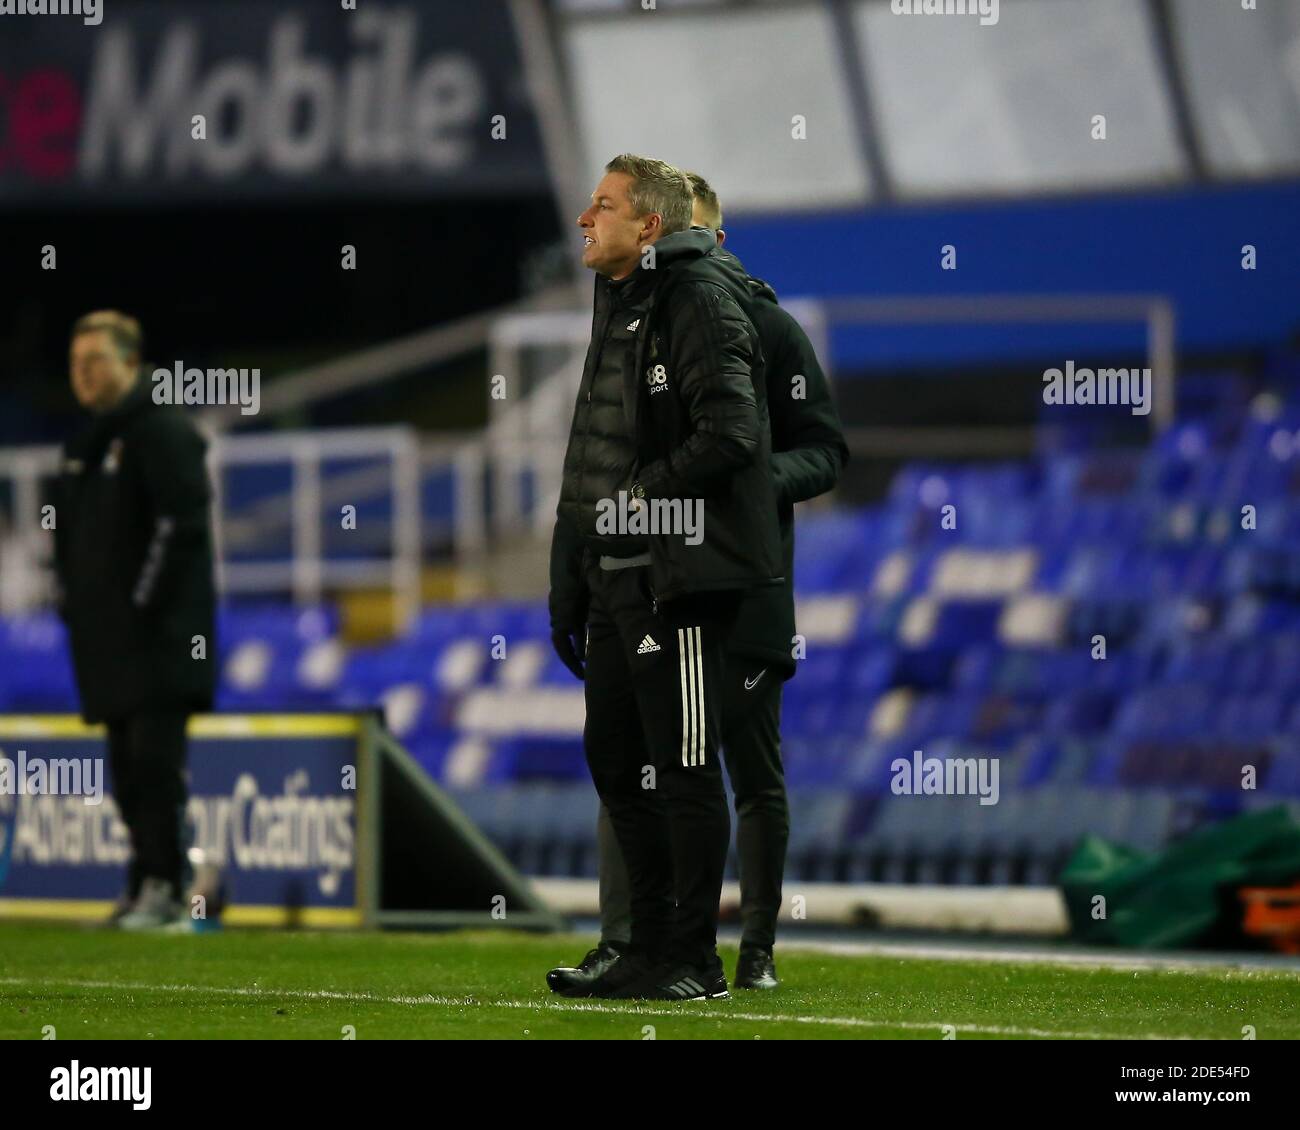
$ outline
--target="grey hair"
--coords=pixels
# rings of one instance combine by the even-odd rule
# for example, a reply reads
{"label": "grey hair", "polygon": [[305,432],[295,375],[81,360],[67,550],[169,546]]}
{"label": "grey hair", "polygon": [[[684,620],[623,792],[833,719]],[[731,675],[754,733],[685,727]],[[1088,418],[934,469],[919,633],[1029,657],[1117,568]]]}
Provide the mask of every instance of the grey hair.
{"label": "grey hair", "polygon": [[606,164],[605,172],[623,173],[632,177],[629,193],[630,202],[638,215],[654,213],[661,215],[663,234],[667,235],[688,230],[691,225],[693,205],[692,189],[686,174],[679,169],[660,160],[623,153]]}

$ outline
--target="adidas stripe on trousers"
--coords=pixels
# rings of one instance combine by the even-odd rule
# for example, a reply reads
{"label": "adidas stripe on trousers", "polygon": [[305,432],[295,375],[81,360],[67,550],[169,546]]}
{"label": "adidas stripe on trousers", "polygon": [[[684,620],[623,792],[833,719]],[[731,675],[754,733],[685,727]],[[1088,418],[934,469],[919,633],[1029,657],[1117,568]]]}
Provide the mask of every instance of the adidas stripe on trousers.
{"label": "adidas stripe on trousers", "polygon": [[586,656],[584,746],[589,768],[626,864],[630,896],[632,946],[651,954],[702,965],[716,954],[717,916],[731,829],[719,755],[726,645],[739,602],[738,593],[712,593],[682,598],[653,609],[646,567],[605,570],[592,562],[587,577],[591,595]]}
{"label": "adidas stripe on trousers", "polygon": [[[741,947],[771,949],[775,944],[789,831],[789,811],[782,764],[780,730],[783,672],[767,660],[732,654],[728,656],[723,699],[723,762],[733,790],[740,894]],[[597,828],[599,863],[601,940],[627,943],[630,939],[630,898],[626,868],[604,804],[600,806]]]}

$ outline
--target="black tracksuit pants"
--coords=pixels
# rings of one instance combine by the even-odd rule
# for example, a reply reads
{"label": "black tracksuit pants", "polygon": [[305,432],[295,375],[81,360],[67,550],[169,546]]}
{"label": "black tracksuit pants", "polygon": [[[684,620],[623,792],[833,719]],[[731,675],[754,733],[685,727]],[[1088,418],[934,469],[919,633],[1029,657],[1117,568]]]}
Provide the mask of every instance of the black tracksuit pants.
{"label": "black tracksuit pants", "polygon": [[[780,718],[783,683],[781,672],[758,659],[734,655],[727,657],[723,701],[723,758],[732,787],[737,817],[737,849],[741,896],[742,948],[772,949],[782,901],[782,883],[789,833],[789,812],[781,757]],[[631,915],[627,871],[603,803],[598,818],[598,839],[602,941],[626,942],[630,937]]]}
{"label": "black tracksuit pants", "polygon": [[715,593],[686,597],[653,608],[646,567],[604,569],[593,561],[586,576],[591,595],[585,669],[585,750],[592,777],[626,865],[631,944],[649,957],[705,965],[715,961],[718,907],[729,842],[729,817],[719,755],[725,646],[739,603],[739,593]]}
{"label": "black tracksuit pants", "polygon": [[187,838],[185,828],[187,793],[185,769],[187,713],[179,712],[148,712],[108,722],[108,749],[115,801],[129,831],[133,854],[128,869],[128,894],[134,899],[144,878],[160,878],[172,883],[178,898],[184,896],[189,867],[186,856]]}

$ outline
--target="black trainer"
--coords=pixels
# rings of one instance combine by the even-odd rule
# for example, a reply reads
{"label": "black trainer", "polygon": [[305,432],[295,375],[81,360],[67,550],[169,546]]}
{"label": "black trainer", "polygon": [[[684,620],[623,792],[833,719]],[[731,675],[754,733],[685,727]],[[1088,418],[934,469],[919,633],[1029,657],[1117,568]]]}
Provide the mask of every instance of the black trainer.
{"label": "black trainer", "polygon": [[632,986],[634,999],[665,1000],[727,999],[729,995],[725,973],[720,961],[716,957],[707,965],[676,963],[660,966],[642,985]]}
{"label": "black trainer", "polygon": [[756,948],[741,949],[738,961],[734,984],[739,989],[773,989],[779,986],[772,950]]}
{"label": "black trainer", "polygon": [[598,946],[589,951],[576,967],[559,967],[551,969],[546,976],[548,986],[552,991],[568,997],[584,997],[590,995],[591,985],[619,960],[627,948],[625,943],[602,941]]}

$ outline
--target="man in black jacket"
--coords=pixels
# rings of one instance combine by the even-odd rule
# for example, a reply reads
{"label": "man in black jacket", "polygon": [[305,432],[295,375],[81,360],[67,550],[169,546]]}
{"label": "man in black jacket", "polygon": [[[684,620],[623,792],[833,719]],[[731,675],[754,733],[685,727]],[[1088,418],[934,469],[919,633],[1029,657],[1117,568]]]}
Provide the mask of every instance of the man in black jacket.
{"label": "man in black jacket", "polygon": [[[742,918],[741,951],[734,984],[743,988],[773,988],[777,983],[773,952],[789,828],[788,806],[780,753],[780,712],[783,681],[794,674],[793,505],[832,490],[848,455],[829,387],[808,337],[795,319],[777,304],[775,292],[760,280],[749,278],[746,312],[758,331],[765,360],[765,385],[771,432],[771,461],[782,538],[784,585],[753,589],[745,598],[729,640],[723,696],[723,755],[735,795]],[[577,967],[552,970],[552,984],[572,991],[600,976],[626,947],[630,934],[628,879],[619,846],[602,804],[598,826],[602,931],[600,942]],[[691,173],[695,225],[713,230],[720,248],[725,239],[719,200],[703,177]]]}
{"label": "man in black jacket", "polygon": [[777,508],[768,460],[769,437],[757,333],[741,307],[746,279],[736,260],[719,252],[712,232],[690,230],[692,198],[686,175],[662,162],[626,155],[612,161],[579,223],[584,233],[584,264],[597,272],[594,322],[565,459],[552,553],[551,612],[555,648],[581,678],[585,653],[586,724],[583,747],[627,867],[630,910],[629,947],[620,959],[584,985],[549,984],[571,995],[680,999],[725,996],[727,983],[715,950],[718,906],[729,837],[729,820],[718,757],[726,645],[744,592],[781,580]]}
{"label": "man in black jacket", "polygon": [[74,325],[70,350],[71,382],[76,399],[95,417],[87,429],[66,444],[55,512],[55,560],[60,589],[60,612],[68,626],[74,669],[86,722],[106,722],[115,800],[130,833],[133,852],[125,895],[112,920],[125,930],[162,926],[179,916],[185,881],[185,737],[189,713],[211,709],[215,682],[213,561],[204,441],[180,408],[155,404],[150,382],[141,375],[141,333],[136,320],[111,310],[85,315]]}

